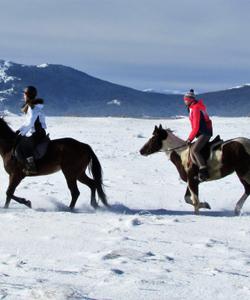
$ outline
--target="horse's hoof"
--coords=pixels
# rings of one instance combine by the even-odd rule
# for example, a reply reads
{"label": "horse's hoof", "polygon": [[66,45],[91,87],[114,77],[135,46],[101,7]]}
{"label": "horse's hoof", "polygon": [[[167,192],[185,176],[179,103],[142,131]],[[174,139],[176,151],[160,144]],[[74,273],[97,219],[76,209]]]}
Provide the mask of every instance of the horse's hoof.
{"label": "horse's hoof", "polygon": [[9,207],[9,205],[4,205],[4,209],[8,209]]}
{"label": "horse's hoof", "polygon": [[241,210],[237,208],[235,208],[234,212],[235,216],[240,216],[241,212]]}
{"label": "horse's hoof", "polygon": [[204,205],[205,205],[204,208],[209,209],[211,209],[210,205],[208,204],[210,203],[205,202]]}
{"label": "horse's hoof", "polygon": [[91,203],[91,205],[94,209],[98,209],[99,207],[99,206],[96,202],[95,204]]}
{"label": "horse's hoof", "polygon": [[200,214],[199,209],[200,208],[195,208],[194,213],[196,214],[194,215],[199,215]]}
{"label": "horse's hoof", "polygon": [[25,204],[27,207],[32,208],[32,204],[31,201],[27,200]]}

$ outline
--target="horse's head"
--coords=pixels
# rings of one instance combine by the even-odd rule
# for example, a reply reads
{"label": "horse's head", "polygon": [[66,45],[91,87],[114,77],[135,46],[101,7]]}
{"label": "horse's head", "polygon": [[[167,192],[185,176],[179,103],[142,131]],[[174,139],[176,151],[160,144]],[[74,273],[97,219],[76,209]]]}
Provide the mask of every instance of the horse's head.
{"label": "horse's head", "polygon": [[163,129],[161,124],[159,127],[155,126],[153,133],[153,135],[145,145],[141,148],[140,153],[142,155],[146,156],[157,152],[161,150],[163,145],[163,141],[167,139],[168,135],[168,134],[167,130]]}

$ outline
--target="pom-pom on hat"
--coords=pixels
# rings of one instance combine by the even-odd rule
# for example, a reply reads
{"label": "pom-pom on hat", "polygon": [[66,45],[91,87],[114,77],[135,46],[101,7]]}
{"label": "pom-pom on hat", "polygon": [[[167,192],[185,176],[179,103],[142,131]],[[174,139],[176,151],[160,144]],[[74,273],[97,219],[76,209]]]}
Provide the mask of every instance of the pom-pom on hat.
{"label": "pom-pom on hat", "polygon": [[195,100],[196,100],[196,96],[193,89],[189,89],[191,90],[185,94],[184,97],[184,101],[187,101],[191,103],[192,102]]}

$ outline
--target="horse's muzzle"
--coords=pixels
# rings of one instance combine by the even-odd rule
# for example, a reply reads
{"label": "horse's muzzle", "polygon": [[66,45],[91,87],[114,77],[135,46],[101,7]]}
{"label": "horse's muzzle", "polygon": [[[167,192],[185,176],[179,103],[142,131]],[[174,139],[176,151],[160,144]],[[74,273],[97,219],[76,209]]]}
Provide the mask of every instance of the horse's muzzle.
{"label": "horse's muzzle", "polygon": [[148,156],[148,155],[143,148],[139,151],[140,153],[140,154],[144,156]]}

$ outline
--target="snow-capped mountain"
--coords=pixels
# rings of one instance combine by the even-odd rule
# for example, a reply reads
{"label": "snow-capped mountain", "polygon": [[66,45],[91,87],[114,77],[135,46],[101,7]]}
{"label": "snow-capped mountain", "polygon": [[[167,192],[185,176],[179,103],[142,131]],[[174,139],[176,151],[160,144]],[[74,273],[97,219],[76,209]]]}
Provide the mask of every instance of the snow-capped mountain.
{"label": "snow-capped mountain", "polygon": [[[141,91],[102,80],[91,76],[85,73],[67,66],[50,64],[32,65],[24,65],[0,60],[0,111],[7,110],[13,113],[19,113],[22,102],[22,92],[25,86],[29,85],[33,85],[37,87],[39,92],[38,96],[44,99],[46,104],[46,115],[101,116],[159,117],[168,117],[185,114],[186,111],[182,101],[182,94],[174,94],[158,93],[154,91]],[[210,114],[225,116],[246,116],[250,115],[250,85],[244,85],[244,86],[227,90],[199,95],[205,100]]]}
{"label": "snow-capped mountain", "polygon": [[250,83],[247,83],[242,85],[231,87],[233,88],[228,88],[231,89],[236,89],[245,87],[250,86]]}
{"label": "snow-capped mountain", "polygon": [[171,95],[182,95],[186,93],[184,91],[176,90],[168,89],[158,90],[151,88],[146,88],[148,89],[144,89],[143,92],[157,93]]}
{"label": "snow-capped mountain", "polygon": [[34,66],[23,65],[4,61],[0,61],[0,84],[1,110],[6,109],[11,112],[18,113],[22,102],[22,92],[25,86],[29,85],[33,85],[37,87],[39,92],[39,97],[44,98],[46,105],[46,113],[49,115],[65,115],[88,116],[137,116],[139,117],[148,115],[153,116],[175,114],[176,110],[174,104],[173,106],[173,113],[169,109],[174,102],[173,98],[165,95],[144,92],[112,83],[92,77],[85,73],[72,68],[61,65],[45,64]]}

